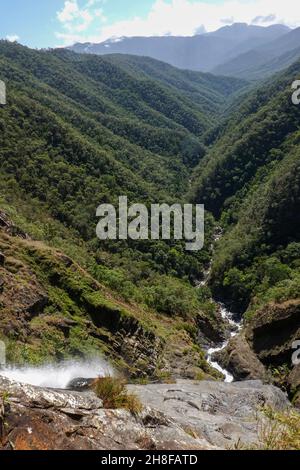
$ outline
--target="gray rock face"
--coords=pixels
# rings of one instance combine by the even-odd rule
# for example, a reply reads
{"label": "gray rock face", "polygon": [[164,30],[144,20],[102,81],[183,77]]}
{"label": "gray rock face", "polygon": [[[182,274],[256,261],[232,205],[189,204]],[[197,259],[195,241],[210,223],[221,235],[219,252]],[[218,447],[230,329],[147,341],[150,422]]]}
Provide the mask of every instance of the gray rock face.
{"label": "gray rock face", "polygon": [[268,376],[266,369],[250,347],[243,333],[230,340],[227,347],[214,355],[213,359],[218,361],[220,365],[234,376],[236,380],[267,380]]}
{"label": "gray rock face", "polygon": [[[292,357],[296,350],[293,345],[300,339],[300,299],[294,299],[280,303],[270,303],[259,309],[250,321],[246,323],[242,333],[230,340],[226,348],[215,354],[214,359],[234,376],[235,380],[249,380],[258,379],[280,385],[284,385],[289,394],[290,400],[300,408],[300,371],[299,366],[293,365]],[[273,373],[273,369],[278,370],[281,366],[283,370],[279,381],[277,373]]]}
{"label": "gray rock face", "polygon": [[129,386],[130,391],[138,395],[144,406],[143,410],[137,417],[124,410],[111,410],[103,409],[102,402],[91,392],[78,392],[44,389],[17,383],[0,377],[0,397],[7,396],[0,408],[4,411],[0,417],[2,433],[0,449],[59,450],[80,449],[109,450],[149,449],[166,450],[204,450],[232,448],[239,440],[245,443],[253,443],[258,441],[256,415],[259,408],[267,403],[279,410],[290,405],[282,391],[272,386],[266,386],[257,381],[234,384],[207,382],[180,381],[174,385],[159,385]]}
{"label": "gray rock face", "polygon": [[223,448],[232,448],[239,441],[249,445],[258,441],[256,413],[266,404],[280,410],[286,408],[289,404],[285,394],[275,387],[268,385],[264,385],[259,381],[252,381],[229,384],[214,382],[197,382],[179,381],[174,385],[151,385],[145,387],[133,386],[128,387],[139,396],[142,402],[160,411],[177,423],[183,428],[213,445]]}

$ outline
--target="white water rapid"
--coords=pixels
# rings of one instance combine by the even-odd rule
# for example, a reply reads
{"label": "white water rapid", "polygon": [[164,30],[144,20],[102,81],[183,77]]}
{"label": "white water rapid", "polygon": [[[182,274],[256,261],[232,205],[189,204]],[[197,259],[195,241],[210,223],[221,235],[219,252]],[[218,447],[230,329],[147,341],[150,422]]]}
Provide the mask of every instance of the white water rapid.
{"label": "white water rapid", "polygon": [[[216,362],[213,359],[214,354],[223,350],[228,346],[229,340],[226,340],[220,347],[216,348],[212,348],[207,351],[207,360],[210,365],[215,369],[222,373],[225,377],[225,383],[231,383],[234,381],[234,377],[226,370],[224,369]],[[219,304],[221,309],[221,314],[223,319],[228,321],[229,325],[234,328],[231,334],[231,338],[235,337],[239,332],[242,328],[242,322],[238,322],[234,320],[234,315],[230,312],[227,309],[223,304]]]}
{"label": "white water rapid", "polygon": [[[234,377],[226,370],[224,369],[216,362],[213,359],[214,354],[223,350],[228,346],[229,340],[226,340],[220,347],[216,348],[212,348],[207,351],[207,362],[215,369],[222,373],[225,377],[225,383],[231,383],[234,381]],[[234,320],[235,315],[231,312],[221,303],[216,303],[220,306],[222,318],[229,323],[229,326],[232,327],[231,338],[235,337],[242,329],[242,321],[239,322]],[[198,289],[207,285],[209,281],[210,276],[212,269],[212,257],[207,269],[204,271],[202,280],[197,286]],[[223,234],[222,228],[218,227],[214,236],[213,242],[211,246],[212,256],[214,252],[215,245],[221,238]]]}
{"label": "white water rapid", "polygon": [[65,389],[71,380],[78,378],[95,378],[101,376],[113,375],[113,370],[106,361],[100,358],[91,358],[93,359],[79,360],[70,360],[55,364],[47,364],[37,367],[26,367],[18,368],[13,366],[1,369],[0,371],[0,375],[15,381],[36,386],[60,389]]}

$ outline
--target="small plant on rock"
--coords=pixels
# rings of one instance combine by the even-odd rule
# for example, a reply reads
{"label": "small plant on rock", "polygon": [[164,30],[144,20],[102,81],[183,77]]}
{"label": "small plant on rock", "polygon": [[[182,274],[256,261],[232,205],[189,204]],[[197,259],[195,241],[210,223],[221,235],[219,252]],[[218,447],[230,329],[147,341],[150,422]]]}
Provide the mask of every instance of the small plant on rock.
{"label": "small plant on rock", "polygon": [[270,408],[266,408],[264,411],[267,420],[262,427],[261,432],[262,450],[300,450],[300,413],[294,409],[290,409],[283,412],[277,412]]}
{"label": "small plant on rock", "polygon": [[242,441],[240,441],[234,446],[234,450],[267,450],[269,451],[300,450],[300,412],[292,407],[284,411],[277,411],[270,407],[265,407],[262,411],[263,415],[258,420],[258,431],[259,443],[252,446],[244,445]]}
{"label": "small plant on rock", "polygon": [[103,378],[99,378],[94,381],[92,387],[97,396],[103,401],[103,405],[105,409],[117,409],[122,408],[127,410],[134,414],[139,414],[142,410],[142,405],[138,398],[133,394],[128,393],[126,387],[126,383],[123,379],[111,377],[107,377]]}

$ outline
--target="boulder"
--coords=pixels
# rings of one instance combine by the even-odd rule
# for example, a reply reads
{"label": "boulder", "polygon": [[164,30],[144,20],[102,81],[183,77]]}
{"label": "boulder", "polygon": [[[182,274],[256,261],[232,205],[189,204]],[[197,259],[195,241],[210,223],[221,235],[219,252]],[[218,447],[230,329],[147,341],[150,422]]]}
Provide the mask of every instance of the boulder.
{"label": "boulder", "polygon": [[91,378],[75,378],[69,382],[66,388],[69,390],[78,391],[83,391],[90,390],[91,387],[95,379]]}
{"label": "boulder", "polygon": [[230,334],[229,329],[227,324],[219,313],[214,319],[214,317],[210,318],[209,316],[201,314],[197,316],[196,321],[198,329],[198,343],[204,348],[210,348],[211,346],[220,344],[224,343]]}
{"label": "boulder", "polygon": [[222,367],[230,372],[236,380],[258,380],[256,379],[266,380],[268,376],[265,368],[251,349],[243,333],[230,340],[227,347],[214,355],[213,359],[218,361],[218,362]]}

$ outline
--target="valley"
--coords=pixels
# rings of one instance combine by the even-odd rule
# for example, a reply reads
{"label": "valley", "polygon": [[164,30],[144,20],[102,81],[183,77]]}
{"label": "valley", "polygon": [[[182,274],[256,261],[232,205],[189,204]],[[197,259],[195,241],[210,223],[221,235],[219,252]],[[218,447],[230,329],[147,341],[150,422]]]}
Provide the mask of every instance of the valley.
{"label": "valley", "polygon": [[[290,406],[300,407],[300,365],[292,363],[293,345],[300,337],[300,107],[292,103],[292,83],[300,77],[300,63],[297,54],[269,74],[255,75],[255,83],[243,73],[226,76],[175,67],[153,58],[124,54],[95,55],[83,49],[34,50],[9,41],[0,41],[0,78],[7,84],[7,104],[0,107],[0,339],[6,347],[6,365],[0,374],[0,391],[11,390],[13,399],[8,412],[8,422],[17,447],[42,448],[34,423],[41,417],[54,419],[57,433],[61,425],[68,439],[58,433],[61,448],[108,448],[124,438],[129,449],[172,448],[212,449],[238,445],[239,434],[246,446],[260,445],[251,418],[258,406],[271,405],[277,413]],[[117,205],[121,196],[126,196],[129,204],[141,203],[150,211],[151,204],[205,204],[205,242],[202,251],[186,251],[184,240],[98,240],[96,209],[101,204]],[[110,414],[92,391],[65,390],[70,381],[83,378],[94,379],[98,376],[121,376],[145,408],[142,419],[117,409]],[[299,34],[277,27],[265,33],[286,52],[290,41],[281,37]],[[24,436],[16,423],[21,398],[28,412],[23,418],[34,437]],[[112,430],[125,423],[121,434],[105,436],[99,431],[101,418],[109,421]],[[55,405],[35,408],[33,395],[43,404],[52,395]],[[82,429],[94,430],[92,440],[72,422],[72,418],[83,424]],[[247,37],[252,47],[268,40]],[[227,27],[220,35],[232,44]],[[242,399],[246,388],[249,395],[242,408]],[[47,435],[47,425],[41,431]]]}

